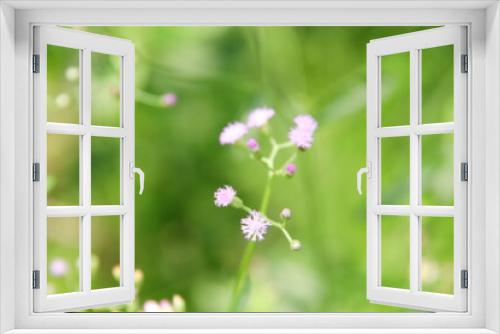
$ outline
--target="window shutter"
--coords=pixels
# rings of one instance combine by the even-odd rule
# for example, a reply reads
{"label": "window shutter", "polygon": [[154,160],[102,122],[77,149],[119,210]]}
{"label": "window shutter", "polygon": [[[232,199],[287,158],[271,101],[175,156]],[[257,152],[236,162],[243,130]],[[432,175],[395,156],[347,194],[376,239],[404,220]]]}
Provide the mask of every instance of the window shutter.
{"label": "window shutter", "polygon": [[[134,294],[134,171],[129,171],[134,165],[134,46],[130,41],[73,30],[54,27],[34,27],[33,68],[34,122],[34,162],[37,167],[37,178],[33,181],[34,193],[34,247],[33,276],[34,312],[79,310],[132,302]],[[48,136],[58,135],[76,143],[79,162],[78,172],[79,196],[74,205],[54,205],[48,202],[48,164],[59,165],[65,161],[48,161]],[[55,82],[49,77],[48,64],[58,67],[58,59],[49,59],[48,49],[55,47],[75,52],[79,71],[74,67],[58,85],[68,85],[71,80],[78,80],[76,97],[79,102],[79,117],[68,123],[50,120],[47,116],[53,106],[49,101],[49,82]],[[90,89],[93,72],[91,64],[94,54],[109,56],[117,60],[116,70],[118,97],[119,123],[109,127],[94,123],[91,107],[95,92]],[[107,217],[116,218],[118,245],[109,245],[119,250],[119,271],[115,267],[116,284],[109,287],[93,286],[92,266],[93,228],[98,228],[97,224],[106,224],[101,220]],[[119,175],[116,192],[120,196],[115,203],[94,203],[91,198],[98,187],[91,182],[93,139],[110,139],[117,143],[117,168]],[[77,250],[74,263],[49,263],[49,234],[59,234],[59,240],[66,237],[61,233],[69,226],[70,222],[75,222],[75,240],[71,246]],[[67,266],[76,272],[76,287],[54,292],[47,278],[62,274]],[[48,229],[49,221],[58,220],[58,229]],[[67,103],[68,97],[60,98],[60,104]],[[59,249],[60,256],[65,256],[65,249]],[[65,68],[57,68],[57,73],[64,73]],[[111,267],[102,269],[111,275]]]}
{"label": "window shutter", "polygon": [[[467,182],[469,178],[464,178],[464,166],[467,167],[467,79],[468,65],[466,27],[449,26],[373,40],[367,46],[367,163],[370,168],[367,181],[367,298],[375,303],[432,311],[467,311],[468,273],[467,263]],[[424,58],[428,51],[445,45],[450,48],[449,58],[438,60],[442,64],[448,64],[451,73],[450,99],[452,103],[452,119],[432,121],[436,113],[427,118],[423,109],[426,105],[429,93],[424,86],[430,84],[423,80],[423,71],[432,64]],[[434,199],[436,203],[423,196],[423,178],[435,172],[433,165],[423,158],[429,138],[438,138],[445,135],[453,138],[449,151],[452,162],[444,175],[450,177],[452,200],[445,205]],[[393,105],[398,107],[400,112],[408,115],[395,115],[402,122],[395,124],[384,124],[384,113],[385,99],[391,99],[391,91],[382,91],[383,79],[391,80],[382,69],[384,58],[393,55],[407,56],[408,62],[402,61],[395,73],[403,75],[406,70],[410,82],[403,82],[408,88],[408,104],[397,100]],[[432,250],[432,242],[440,238],[450,238],[448,250],[452,255],[449,271],[439,267],[439,262],[428,262],[422,255]],[[452,222],[450,232],[437,235],[423,233],[424,226],[441,223],[440,218]],[[407,269],[402,270],[407,279],[406,283],[398,285],[386,277],[391,275],[390,271],[400,267],[403,258],[408,263]],[[426,282],[434,274],[434,279],[450,281],[448,292],[430,289]],[[404,144],[395,148],[391,159],[384,159],[384,143],[395,139]],[[386,200],[389,195],[382,182],[395,182],[400,188],[398,193],[402,196]],[[406,166],[403,160],[407,161],[408,170],[403,171],[408,178],[402,178],[394,172],[397,166]],[[400,87],[398,82],[393,82],[393,89]],[[387,174],[383,174],[382,168],[390,170]],[[385,232],[392,236],[384,239]],[[434,99],[446,98],[433,95]],[[434,78],[440,79],[441,73]]]}

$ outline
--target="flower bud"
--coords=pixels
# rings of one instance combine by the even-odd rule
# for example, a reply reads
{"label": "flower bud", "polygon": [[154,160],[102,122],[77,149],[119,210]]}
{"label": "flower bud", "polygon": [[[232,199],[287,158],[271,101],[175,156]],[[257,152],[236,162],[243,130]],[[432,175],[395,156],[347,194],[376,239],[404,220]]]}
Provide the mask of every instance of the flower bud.
{"label": "flower bud", "polygon": [[249,138],[247,142],[247,146],[250,150],[254,152],[259,151],[260,147],[259,142],[254,138]]}
{"label": "flower bud", "polygon": [[285,171],[286,175],[291,176],[293,176],[295,173],[297,169],[296,165],[294,163],[290,163],[285,167]]}
{"label": "flower bud", "polygon": [[299,251],[301,248],[301,244],[299,240],[294,239],[294,240],[291,241],[290,246],[293,251]]}
{"label": "flower bud", "polygon": [[177,96],[175,93],[169,92],[170,93],[165,93],[165,94],[161,96],[161,101],[163,105],[167,107],[172,106],[174,106],[177,102]]}
{"label": "flower bud", "polygon": [[289,208],[285,208],[281,211],[280,216],[283,220],[287,220],[290,219],[291,215],[291,210]]}

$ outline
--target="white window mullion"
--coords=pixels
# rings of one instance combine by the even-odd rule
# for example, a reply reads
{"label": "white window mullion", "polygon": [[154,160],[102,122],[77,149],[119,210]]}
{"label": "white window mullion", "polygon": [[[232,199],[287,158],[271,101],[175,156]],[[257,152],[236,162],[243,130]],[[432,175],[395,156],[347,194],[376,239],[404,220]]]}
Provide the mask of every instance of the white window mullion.
{"label": "white window mullion", "polygon": [[[410,126],[411,130],[410,137],[410,208],[415,208],[419,205],[420,199],[420,149],[419,136],[417,133],[417,129],[419,122],[420,96],[420,69],[419,52],[416,48],[410,51]],[[410,291],[415,292],[420,290],[420,246],[421,242],[420,237],[420,219],[412,209],[410,216]]]}
{"label": "white window mullion", "polygon": [[[85,212],[81,219],[80,242],[80,268],[81,290],[87,292],[91,290],[91,216],[90,212],[91,200],[91,135],[87,131],[82,137],[82,144],[80,162],[81,168],[80,179],[81,186],[82,202]],[[82,107],[81,114],[83,128],[89,128],[91,121],[91,80],[90,76],[91,62],[91,52],[87,49],[82,49],[81,74],[81,103]]]}

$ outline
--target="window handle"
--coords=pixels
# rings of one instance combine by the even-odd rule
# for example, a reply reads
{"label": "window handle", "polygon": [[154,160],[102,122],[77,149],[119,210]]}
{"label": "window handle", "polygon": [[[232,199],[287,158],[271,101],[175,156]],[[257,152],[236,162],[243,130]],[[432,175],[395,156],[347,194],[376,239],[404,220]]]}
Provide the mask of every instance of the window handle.
{"label": "window handle", "polygon": [[135,174],[138,174],[139,176],[139,185],[140,183],[139,195],[142,195],[144,188],[144,183],[145,175],[143,171],[139,168],[135,167],[133,162],[130,162],[130,178],[133,179],[134,179]]}
{"label": "window handle", "polygon": [[368,179],[369,178],[371,177],[371,163],[367,163],[369,164],[365,167],[359,169],[357,173],[357,190],[360,195],[362,195],[362,175],[365,174],[366,174]]}

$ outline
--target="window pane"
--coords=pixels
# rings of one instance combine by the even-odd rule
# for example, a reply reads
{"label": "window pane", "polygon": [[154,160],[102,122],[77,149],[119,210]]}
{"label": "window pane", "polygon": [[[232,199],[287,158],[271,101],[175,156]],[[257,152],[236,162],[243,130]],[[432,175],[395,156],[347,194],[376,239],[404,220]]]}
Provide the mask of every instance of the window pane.
{"label": "window pane", "polygon": [[454,64],[453,53],[453,45],[439,47],[421,50],[422,67],[421,71],[422,75],[422,123],[450,122],[453,121],[454,96],[453,92],[454,88],[454,75],[453,68]]}
{"label": "window pane", "polygon": [[47,202],[49,206],[60,205],[79,205],[79,136],[47,134]]}
{"label": "window pane", "polygon": [[91,162],[92,168],[91,172],[92,198],[92,204],[108,205],[113,204],[120,204],[120,138],[92,137],[91,142],[92,151],[91,154]]}
{"label": "window pane", "polygon": [[453,270],[454,268],[453,263],[454,259],[453,250],[453,218],[449,217],[422,217],[422,289],[423,291],[453,294],[453,279],[454,275]]}
{"label": "window pane", "polygon": [[54,294],[72,292],[80,291],[79,280],[79,231],[80,217],[73,217],[71,218],[47,218],[47,288],[49,294]]}
{"label": "window pane", "polygon": [[120,277],[119,273],[113,273],[114,268],[119,268],[120,262],[120,216],[94,216],[92,219],[91,235],[92,233],[92,280],[91,284],[92,289],[99,289],[120,286]]}
{"label": "window pane", "polygon": [[442,134],[440,135],[427,135],[421,137],[422,145],[422,203],[425,205],[453,205],[454,201],[453,193],[454,189],[453,180],[454,175],[453,156],[453,134]]}
{"label": "window pane", "polygon": [[382,126],[389,126],[408,125],[410,117],[410,62],[409,52],[406,52],[397,54],[384,56],[381,57],[381,118]]}
{"label": "window pane", "polygon": [[48,45],[47,48],[47,120],[51,122],[80,123],[79,73],[80,50]]}
{"label": "window pane", "polygon": [[91,77],[92,79],[92,102],[91,104],[92,110],[91,114],[92,124],[96,125],[120,127],[120,87],[121,57],[117,56],[109,55],[98,53],[92,53],[91,65],[92,69]]}
{"label": "window pane", "polygon": [[381,138],[381,188],[382,204],[401,205],[409,205],[409,162],[410,158],[409,145],[409,137],[394,137],[390,138]]}
{"label": "window pane", "polygon": [[381,220],[381,272],[382,286],[398,288],[409,289],[410,251],[410,243],[409,217],[404,216],[383,216]]}

